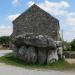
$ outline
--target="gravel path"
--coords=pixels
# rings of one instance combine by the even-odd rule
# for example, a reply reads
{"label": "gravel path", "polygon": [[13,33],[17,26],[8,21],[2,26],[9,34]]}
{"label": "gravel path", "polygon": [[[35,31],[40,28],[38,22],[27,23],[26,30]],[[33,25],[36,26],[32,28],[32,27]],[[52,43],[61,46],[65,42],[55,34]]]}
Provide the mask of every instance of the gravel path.
{"label": "gravel path", "polygon": [[60,71],[48,70],[43,70],[33,69],[29,69],[17,67],[4,64],[5,63],[0,63],[0,75],[75,75],[75,72],[70,71],[72,72],[65,71],[64,73],[64,71]]}
{"label": "gravel path", "polygon": [[[13,66],[2,63],[0,63],[0,75],[75,75],[75,72],[71,71],[60,71],[50,70],[46,70],[32,69],[21,68],[19,67]],[[1,50],[3,51],[0,51],[0,56],[2,56],[12,51],[9,50],[5,51]]]}

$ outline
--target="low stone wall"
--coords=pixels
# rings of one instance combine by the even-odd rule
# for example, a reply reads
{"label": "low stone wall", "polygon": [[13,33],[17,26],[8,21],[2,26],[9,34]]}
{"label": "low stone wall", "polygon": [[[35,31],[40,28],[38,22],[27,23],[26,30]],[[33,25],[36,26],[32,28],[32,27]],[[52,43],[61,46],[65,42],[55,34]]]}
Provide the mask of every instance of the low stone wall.
{"label": "low stone wall", "polygon": [[63,54],[66,58],[75,58],[75,51],[64,51]]}

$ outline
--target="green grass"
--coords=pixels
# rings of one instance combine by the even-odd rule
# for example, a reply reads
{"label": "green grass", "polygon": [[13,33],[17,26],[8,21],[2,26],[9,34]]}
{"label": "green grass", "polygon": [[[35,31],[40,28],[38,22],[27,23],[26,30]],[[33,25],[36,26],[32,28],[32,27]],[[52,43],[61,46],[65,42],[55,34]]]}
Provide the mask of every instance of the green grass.
{"label": "green grass", "polygon": [[0,58],[0,62],[5,63],[7,64],[16,66],[26,68],[33,68],[36,69],[34,68],[38,69],[40,68],[41,69],[46,69],[50,70],[48,69],[53,70],[75,70],[75,64],[70,64],[63,60],[59,60],[58,62],[51,64],[45,65],[33,64],[29,64],[25,63],[25,61],[18,59],[17,59],[12,56],[6,56],[8,55],[1,57]]}

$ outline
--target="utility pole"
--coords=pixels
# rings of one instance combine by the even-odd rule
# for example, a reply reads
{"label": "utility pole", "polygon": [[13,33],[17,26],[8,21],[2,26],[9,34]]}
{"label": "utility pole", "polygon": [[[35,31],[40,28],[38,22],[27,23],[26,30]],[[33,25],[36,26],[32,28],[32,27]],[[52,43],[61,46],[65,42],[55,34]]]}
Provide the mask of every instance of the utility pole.
{"label": "utility pole", "polygon": [[61,35],[62,33],[62,51],[63,49],[63,28],[62,31]]}

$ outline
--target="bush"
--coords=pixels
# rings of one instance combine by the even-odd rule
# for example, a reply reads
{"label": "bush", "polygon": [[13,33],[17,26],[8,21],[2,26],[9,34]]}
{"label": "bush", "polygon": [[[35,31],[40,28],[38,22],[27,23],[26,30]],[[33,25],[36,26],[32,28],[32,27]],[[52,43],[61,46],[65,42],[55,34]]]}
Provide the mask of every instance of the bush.
{"label": "bush", "polygon": [[0,38],[0,44],[9,44],[9,36],[3,36],[1,37]]}
{"label": "bush", "polygon": [[75,39],[70,43],[71,45],[71,50],[74,51],[75,51]]}

